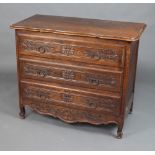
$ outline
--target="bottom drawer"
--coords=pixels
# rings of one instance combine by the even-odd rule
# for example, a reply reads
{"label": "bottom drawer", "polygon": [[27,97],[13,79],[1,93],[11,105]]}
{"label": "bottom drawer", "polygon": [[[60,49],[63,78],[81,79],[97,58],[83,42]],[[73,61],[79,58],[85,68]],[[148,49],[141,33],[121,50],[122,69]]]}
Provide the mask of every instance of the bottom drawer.
{"label": "bottom drawer", "polygon": [[[66,88],[54,85],[50,86],[50,87],[46,85],[27,82],[25,81],[26,82],[21,82],[21,90],[22,100],[23,104],[27,104],[31,106],[33,109],[37,109],[38,111],[42,111],[45,113],[54,113],[53,115],[55,115],[54,111],[53,106],[60,106],[65,108],[69,108],[78,109],[72,111],[77,111],[78,113],[78,110],[82,110],[92,112],[97,114],[94,115],[99,115],[96,113],[101,113],[101,114],[105,113],[109,113],[113,115],[119,115],[120,111],[120,105],[121,101],[120,97],[116,96],[110,97],[112,96],[104,95],[94,94],[86,92],[81,90]],[[63,108],[61,108],[60,111],[61,115],[63,112]],[[65,113],[64,116],[65,118]]]}

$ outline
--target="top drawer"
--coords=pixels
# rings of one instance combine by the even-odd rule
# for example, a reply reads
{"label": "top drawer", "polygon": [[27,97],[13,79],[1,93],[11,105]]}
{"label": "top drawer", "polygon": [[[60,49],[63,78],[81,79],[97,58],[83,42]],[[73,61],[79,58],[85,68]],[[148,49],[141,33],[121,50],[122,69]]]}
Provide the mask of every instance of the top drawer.
{"label": "top drawer", "polygon": [[19,48],[19,55],[27,55],[52,59],[52,58],[57,59],[61,59],[67,61],[73,61],[85,63],[95,65],[114,66],[115,67],[123,67],[124,61],[125,47],[121,45],[110,43],[105,42],[100,39],[93,39],[96,41],[89,40],[84,37],[80,39],[74,36],[70,36],[56,35],[51,34],[50,36],[45,34],[45,35],[38,33],[37,34],[37,35],[28,34],[24,35],[23,34],[18,36],[19,45],[18,50]]}

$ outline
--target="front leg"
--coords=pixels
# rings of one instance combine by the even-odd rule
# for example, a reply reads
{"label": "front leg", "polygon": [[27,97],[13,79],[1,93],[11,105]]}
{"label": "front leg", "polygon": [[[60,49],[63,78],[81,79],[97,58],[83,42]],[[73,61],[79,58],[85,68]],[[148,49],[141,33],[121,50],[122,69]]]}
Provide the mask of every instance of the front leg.
{"label": "front leg", "polygon": [[20,106],[20,111],[19,115],[21,119],[25,119],[25,108],[22,104],[22,106]]}
{"label": "front leg", "polygon": [[121,123],[119,124],[118,125],[117,135],[116,138],[121,139],[123,135],[122,128],[123,130],[123,124]]}
{"label": "front leg", "polygon": [[131,114],[133,109],[133,102],[132,100],[131,106],[129,112],[129,114]]}

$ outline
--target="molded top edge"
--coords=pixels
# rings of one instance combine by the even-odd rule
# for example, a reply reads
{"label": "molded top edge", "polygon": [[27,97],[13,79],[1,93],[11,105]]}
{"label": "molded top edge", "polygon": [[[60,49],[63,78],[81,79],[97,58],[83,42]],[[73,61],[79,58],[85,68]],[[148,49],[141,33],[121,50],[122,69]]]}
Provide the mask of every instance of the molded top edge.
{"label": "molded top edge", "polygon": [[70,35],[83,36],[110,39],[119,40],[130,41],[134,41],[139,40],[140,37],[146,26],[146,24],[142,23],[125,22],[117,21],[106,20],[92,19],[85,18],[69,17],[58,16],[40,15],[39,16],[38,14],[31,17],[27,18],[26,19],[11,25],[10,27],[14,29],[28,30],[29,31],[48,32],[61,34]]}

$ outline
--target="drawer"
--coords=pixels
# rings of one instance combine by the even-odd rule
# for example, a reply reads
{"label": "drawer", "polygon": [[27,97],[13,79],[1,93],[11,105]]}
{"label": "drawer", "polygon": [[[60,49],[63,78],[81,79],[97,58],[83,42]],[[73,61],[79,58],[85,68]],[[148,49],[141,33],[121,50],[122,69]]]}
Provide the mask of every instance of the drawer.
{"label": "drawer", "polygon": [[38,80],[46,82],[49,82],[49,84],[58,83],[70,85],[89,89],[96,89],[96,91],[106,91],[117,92],[121,92],[122,86],[122,71],[112,71],[101,69],[103,70],[96,70],[91,68],[91,69],[87,67],[81,67],[73,65],[69,65],[56,63],[38,62],[39,61],[21,59],[20,62],[20,69],[21,75],[20,75],[22,79],[31,79]]}
{"label": "drawer", "polygon": [[92,93],[84,91],[81,89],[73,89],[69,88],[61,87],[57,85],[53,85],[49,87],[48,85],[41,84],[35,83],[31,83],[27,81],[22,81],[21,84],[21,91],[22,99],[26,105],[29,101],[35,102],[37,105],[35,106],[40,106],[40,105],[45,108],[50,108],[52,105],[78,109],[83,110],[89,110],[93,112],[109,113],[113,115],[119,115],[120,111],[120,107],[121,99],[119,96],[109,95],[108,94],[104,95]]}
{"label": "drawer", "polygon": [[105,43],[100,41],[96,41],[96,43],[87,41],[86,43],[83,37],[83,40],[76,40],[76,38],[72,37],[72,41],[66,38],[62,39],[64,38],[62,36],[54,37],[36,36],[31,35],[30,37],[28,36],[19,36],[19,55],[30,55],[30,56],[46,58],[51,59],[60,59],[66,61],[73,61],[97,65],[101,65],[119,67],[123,67],[124,65],[124,59],[125,47],[121,45],[112,43]]}

